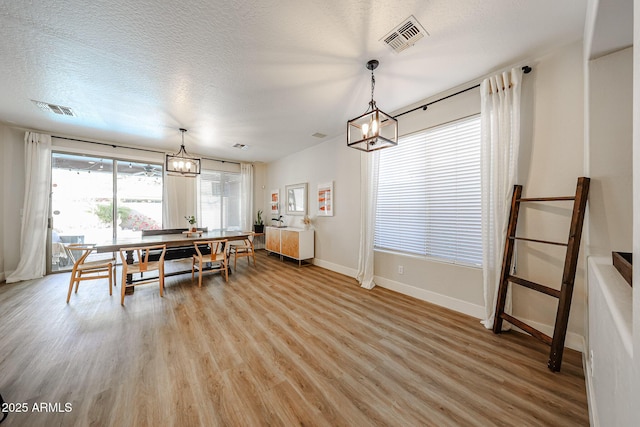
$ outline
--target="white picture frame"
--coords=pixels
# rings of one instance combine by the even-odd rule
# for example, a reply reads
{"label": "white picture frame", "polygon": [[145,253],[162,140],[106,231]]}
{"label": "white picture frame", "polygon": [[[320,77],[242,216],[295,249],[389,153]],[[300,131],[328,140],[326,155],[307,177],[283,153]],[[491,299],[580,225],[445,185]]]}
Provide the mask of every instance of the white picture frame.
{"label": "white picture frame", "polygon": [[333,187],[333,181],[321,184],[318,184],[317,199],[317,216],[334,216],[334,203],[335,203]]}
{"label": "white picture frame", "polygon": [[307,215],[307,182],[303,183],[286,185],[285,190],[285,209],[286,215],[298,215],[302,216]]}
{"label": "white picture frame", "polygon": [[274,189],[276,190],[271,190],[270,195],[270,199],[269,206],[270,204],[269,214],[272,215],[278,216],[280,213],[280,204],[279,189]]}

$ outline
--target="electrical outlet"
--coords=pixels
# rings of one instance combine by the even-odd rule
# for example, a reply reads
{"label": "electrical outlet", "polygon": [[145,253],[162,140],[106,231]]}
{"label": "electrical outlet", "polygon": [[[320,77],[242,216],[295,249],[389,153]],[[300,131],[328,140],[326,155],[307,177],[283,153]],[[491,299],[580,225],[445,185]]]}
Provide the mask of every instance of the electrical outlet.
{"label": "electrical outlet", "polygon": [[590,353],[589,364],[591,372],[591,375],[593,378],[594,374],[594,353],[592,349],[591,348]]}
{"label": "electrical outlet", "polygon": [[398,267],[398,273],[402,275],[403,273],[404,275],[404,266],[400,265]]}

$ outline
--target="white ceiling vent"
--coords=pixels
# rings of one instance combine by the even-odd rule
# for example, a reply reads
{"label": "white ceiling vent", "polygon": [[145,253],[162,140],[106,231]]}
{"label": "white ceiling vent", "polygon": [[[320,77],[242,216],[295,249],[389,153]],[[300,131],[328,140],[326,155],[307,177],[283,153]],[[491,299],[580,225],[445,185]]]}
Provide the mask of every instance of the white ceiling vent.
{"label": "white ceiling vent", "polygon": [[233,145],[233,148],[235,148],[243,150],[247,150],[249,147],[249,146],[244,144],[238,143],[237,143]]}
{"label": "white ceiling vent", "polygon": [[394,51],[398,53],[412,46],[426,35],[430,35],[412,14],[410,17],[400,24],[380,40]]}
{"label": "white ceiling vent", "polygon": [[76,117],[76,115],[70,107],[61,106],[40,101],[32,100],[34,104],[44,111],[66,116]]}

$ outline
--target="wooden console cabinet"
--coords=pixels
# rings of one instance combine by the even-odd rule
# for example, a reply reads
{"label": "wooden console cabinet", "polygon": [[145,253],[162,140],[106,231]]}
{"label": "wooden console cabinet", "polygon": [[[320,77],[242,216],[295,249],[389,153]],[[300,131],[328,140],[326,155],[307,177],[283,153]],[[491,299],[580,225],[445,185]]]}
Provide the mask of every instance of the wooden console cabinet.
{"label": "wooden console cabinet", "polygon": [[297,228],[290,228],[266,227],[266,250],[271,253],[275,253],[298,261],[300,266],[302,260],[310,259],[314,257],[314,230],[308,230]]}

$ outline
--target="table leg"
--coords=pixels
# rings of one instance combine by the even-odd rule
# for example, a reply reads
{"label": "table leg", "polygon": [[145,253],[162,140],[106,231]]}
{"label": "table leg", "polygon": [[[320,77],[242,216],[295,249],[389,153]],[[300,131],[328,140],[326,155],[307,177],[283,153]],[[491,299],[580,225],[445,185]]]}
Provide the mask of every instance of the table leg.
{"label": "table leg", "polygon": [[[134,287],[132,284],[133,275],[131,274],[127,274],[126,282],[127,284],[125,291],[125,295],[130,295],[134,293]],[[134,260],[133,255],[133,251],[129,250],[125,252],[127,253],[126,259],[126,263],[129,264],[133,264]]]}

